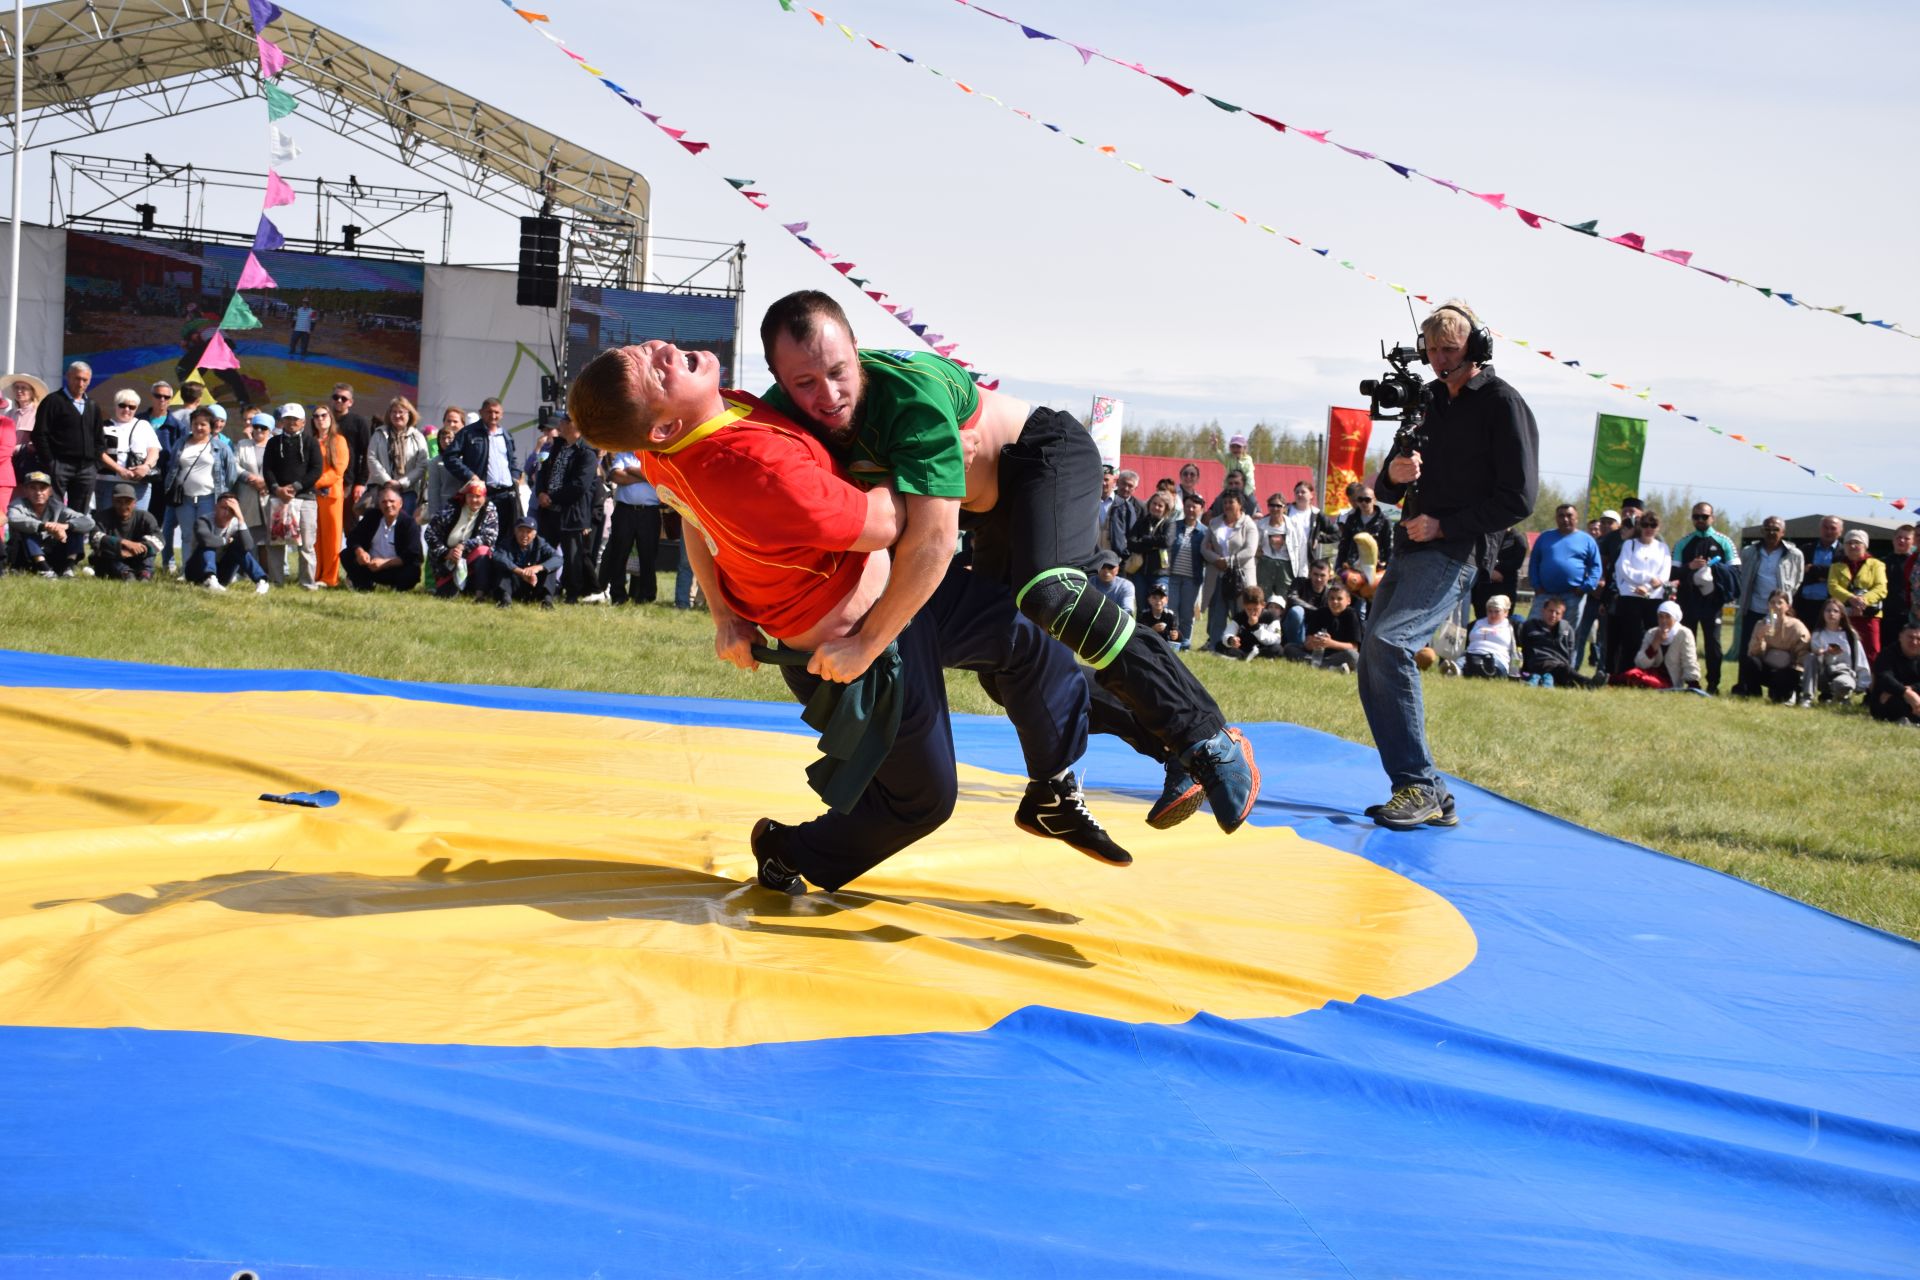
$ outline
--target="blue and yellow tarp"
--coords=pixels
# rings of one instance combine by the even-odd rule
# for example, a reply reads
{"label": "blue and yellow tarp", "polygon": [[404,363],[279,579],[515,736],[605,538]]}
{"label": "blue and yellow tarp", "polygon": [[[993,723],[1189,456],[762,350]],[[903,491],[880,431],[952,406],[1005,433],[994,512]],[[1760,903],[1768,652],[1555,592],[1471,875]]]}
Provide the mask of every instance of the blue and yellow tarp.
{"label": "blue and yellow tarp", "polygon": [[[1371,751],[1282,724],[1251,727],[1266,785],[1251,826],[1229,839],[1202,817],[1166,834],[1143,825],[1156,771],[1101,739],[1083,766],[1096,811],[1139,861],[1115,871],[1013,829],[1018,747],[1003,720],[961,717],[962,805],[950,826],[840,894],[790,899],[753,887],[745,833],[754,817],[804,818],[811,739],[794,706],[392,683],[318,672],[210,672],[0,653],[9,769],[0,798],[0,1275],[47,1276],[666,1276],[723,1274],[1225,1276],[1910,1276],[1920,1272],[1920,952],[1913,946],[1701,868],[1587,832],[1463,786],[1464,825],[1395,836],[1354,818],[1379,788]],[[264,803],[260,793],[337,791],[326,809]]]}

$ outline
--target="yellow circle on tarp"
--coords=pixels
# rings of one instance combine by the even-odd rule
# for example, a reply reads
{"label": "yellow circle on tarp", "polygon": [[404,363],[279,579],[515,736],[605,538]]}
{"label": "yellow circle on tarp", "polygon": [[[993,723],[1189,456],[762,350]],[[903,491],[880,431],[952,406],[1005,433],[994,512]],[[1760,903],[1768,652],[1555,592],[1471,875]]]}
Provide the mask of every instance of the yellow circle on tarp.
{"label": "yellow circle on tarp", "polygon": [[[12,755],[36,766],[0,781],[11,814],[0,840],[0,1023],[189,1030],[306,1040],[600,1047],[707,1047],[986,1028],[1030,1004],[1136,1023],[1179,1023],[1202,1011],[1229,1018],[1278,1017],[1365,995],[1389,998],[1432,986],[1464,968],[1476,951],[1472,928],[1444,898],[1390,870],[1273,827],[1222,835],[1204,813],[1169,833],[1148,829],[1142,801],[1093,791],[1089,803],[1137,864],[1114,870],[1012,826],[1022,779],[963,766],[958,811],[943,829],[839,893],[788,898],[755,886],[746,832],[761,814],[796,823],[820,810],[802,775],[814,752],[806,736],[313,692],[182,693],[7,690],[0,714]],[[261,791],[335,789],[339,806],[309,811],[259,802]]]}

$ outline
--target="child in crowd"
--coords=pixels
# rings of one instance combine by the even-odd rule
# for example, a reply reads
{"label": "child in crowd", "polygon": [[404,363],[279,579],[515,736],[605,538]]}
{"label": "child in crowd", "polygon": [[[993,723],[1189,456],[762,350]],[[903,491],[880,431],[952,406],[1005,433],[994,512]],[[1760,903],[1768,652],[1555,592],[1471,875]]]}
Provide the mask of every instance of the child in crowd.
{"label": "child in crowd", "polygon": [[1769,610],[1764,621],[1754,627],[1747,649],[1748,669],[1751,673],[1750,687],[1767,689],[1772,701],[1795,705],[1801,702],[1800,687],[1811,644],[1811,633],[1794,614],[1791,593],[1776,589],[1769,598]]}
{"label": "child in crowd", "polygon": [[1138,620],[1141,625],[1159,633],[1168,643],[1177,645],[1183,637],[1177,617],[1168,609],[1169,596],[1168,589],[1164,582],[1154,582],[1147,592],[1145,606],[1139,610]]}
{"label": "child in crowd", "polygon": [[1468,677],[1491,678],[1506,678],[1519,664],[1518,648],[1510,617],[1511,599],[1505,595],[1497,594],[1488,598],[1486,616],[1475,622],[1470,629],[1467,649],[1463,661],[1463,675]]}
{"label": "child in crowd", "polygon": [[1254,657],[1280,657],[1283,653],[1282,630],[1282,613],[1278,608],[1267,604],[1263,590],[1258,585],[1248,585],[1242,592],[1236,609],[1225,625],[1220,651],[1226,657],[1244,660]]}
{"label": "child in crowd", "polygon": [[1352,607],[1352,594],[1345,585],[1334,581],[1326,586],[1322,604],[1308,613],[1305,625],[1307,633],[1301,644],[1286,646],[1285,656],[1308,662],[1316,668],[1357,671],[1359,647],[1363,637],[1363,624],[1357,610]]}
{"label": "child in crowd", "polygon": [[1817,701],[1830,701],[1845,705],[1855,693],[1869,683],[1868,664],[1863,648],[1848,623],[1843,605],[1839,600],[1829,599],[1823,608],[1820,628],[1811,633],[1801,686],[1801,705],[1810,707]]}

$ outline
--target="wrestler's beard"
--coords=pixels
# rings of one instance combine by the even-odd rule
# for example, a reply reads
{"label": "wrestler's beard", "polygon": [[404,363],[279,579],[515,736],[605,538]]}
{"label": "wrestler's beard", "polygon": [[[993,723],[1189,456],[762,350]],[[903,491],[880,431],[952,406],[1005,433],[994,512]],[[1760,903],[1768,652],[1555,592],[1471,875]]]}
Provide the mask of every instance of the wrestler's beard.
{"label": "wrestler's beard", "polygon": [[863,421],[866,401],[867,376],[863,365],[859,372],[859,382],[856,392],[854,407],[846,427],[837,429],[827,428],[823,429],[830,446],[843,448],[850,445],[858,434]]}

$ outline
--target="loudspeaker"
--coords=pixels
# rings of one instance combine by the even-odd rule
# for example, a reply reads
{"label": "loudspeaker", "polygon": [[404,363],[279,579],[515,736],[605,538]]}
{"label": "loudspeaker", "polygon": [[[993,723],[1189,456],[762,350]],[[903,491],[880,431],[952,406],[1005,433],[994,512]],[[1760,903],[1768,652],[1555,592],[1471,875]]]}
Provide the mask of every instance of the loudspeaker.
{"label": "loudspeaker", "polygon": [[516,296],[517,305],[552,309],[558,304],[561,248],[561,222],[558,218],[543,216],[521,217],[521,234]]}

